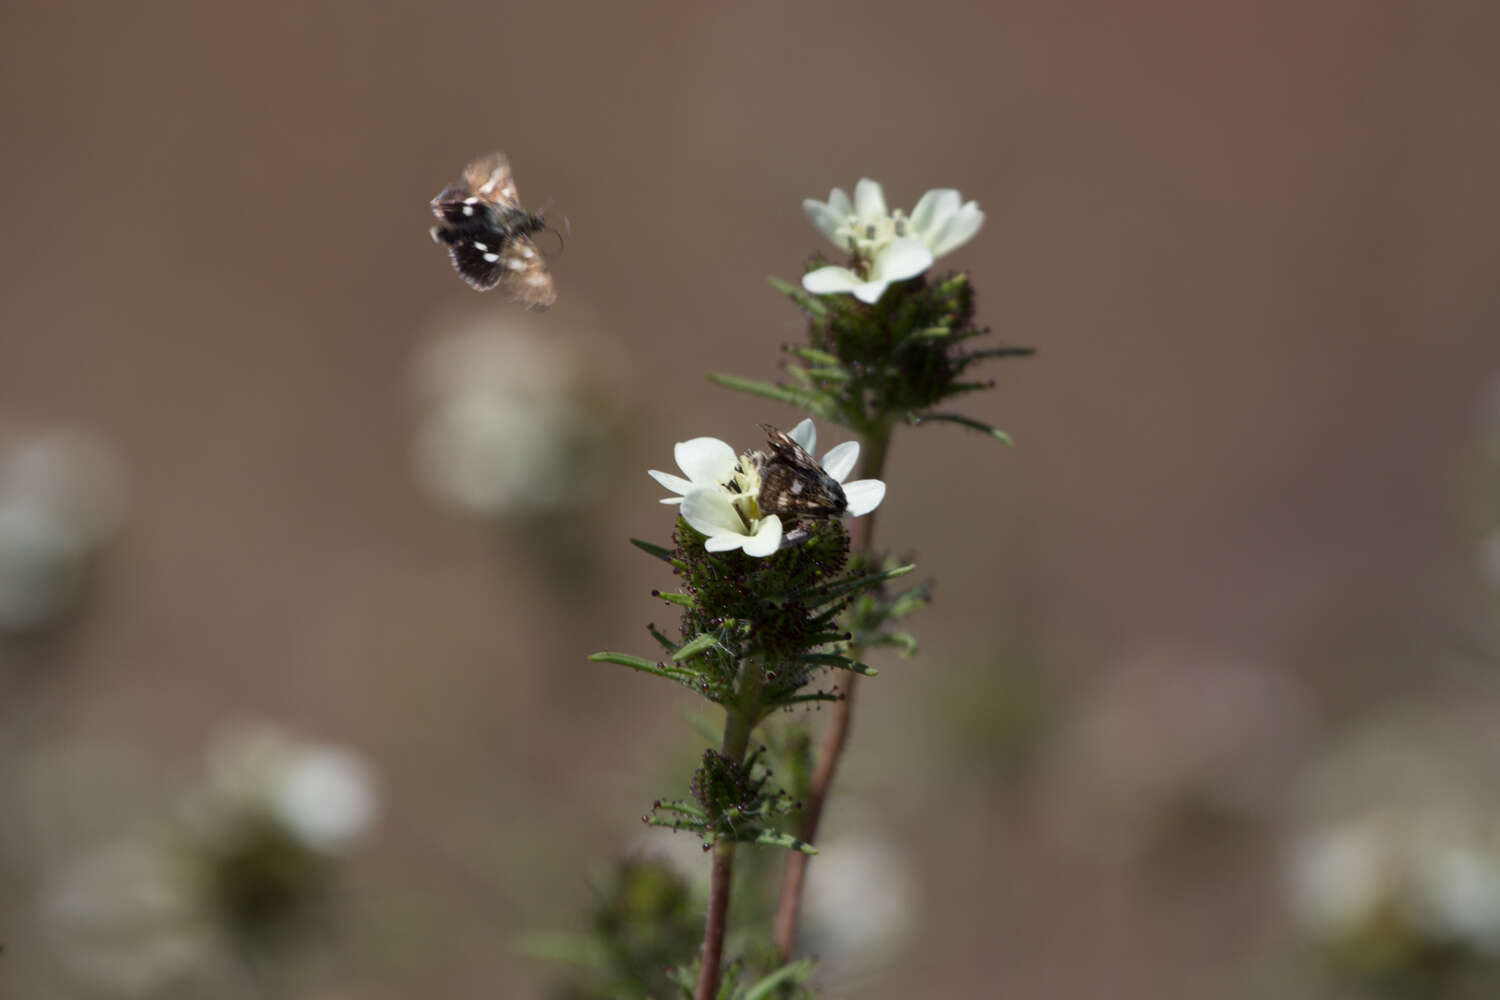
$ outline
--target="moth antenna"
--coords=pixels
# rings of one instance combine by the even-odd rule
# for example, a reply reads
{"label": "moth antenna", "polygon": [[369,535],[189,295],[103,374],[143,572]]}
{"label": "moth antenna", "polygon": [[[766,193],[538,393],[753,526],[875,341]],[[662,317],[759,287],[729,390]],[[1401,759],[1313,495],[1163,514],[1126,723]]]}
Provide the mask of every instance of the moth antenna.
{"label": "moth antenna", "polygon": [[[548,224],[545,230],[557,238],[559,245],[557,253],[561,253],[565,248],[564,232]],[[563,216],[563,228],[570,233],[570,224],[567,216]]]}

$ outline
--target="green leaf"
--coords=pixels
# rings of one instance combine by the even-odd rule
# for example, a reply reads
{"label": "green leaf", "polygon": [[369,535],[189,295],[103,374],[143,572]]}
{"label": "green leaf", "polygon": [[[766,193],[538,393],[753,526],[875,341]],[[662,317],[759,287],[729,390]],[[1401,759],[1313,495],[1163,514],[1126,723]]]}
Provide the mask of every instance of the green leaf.
{"label": "green leaf", "polygon": [[817,349],[809,347],[797,347],[790,352],[803,360],[819,366],[840,367],[842,362],[836,355]]}
{"label": "green leaf", "polygon": [[817,298],[798,286],[773,276],[767,279],[774,289],[792,301],[810,315],[817,319],[824,319],[827,314],[827,307]]}
{"label": "green leaf", "polygon": [[924,422],[931,421],[938,421],[954,423],[986,434],[1009,446],[1013,446],[1014,442],[1008,434],[994,427],[974,419],[955,414],[927,413],[913,416],[913,423],[919,425]]}
{"label": "green leaf", "polygon": [[706,835],[707,827],[705,820],[649,815],[645,819],[646,825],[654,827],[691,832]]}
{"label": "green leaf", "polygon": [[776,701],[775,707],[783,707],[801,703],[824,702],[836,702],[842,699],[840,695],[823,692],[813,692],[813,693],[793,695]]}
{"label": "green leaf", "polygon": [[648,542],[639,539],[631,538],[630,543],[648,554],[668,563],[672,563],[673,550]]}
{"label": "green leaf", "polygon": [[864,676],[878,676],[878,671],[866,664],[835,654],[824,654],[811,653],[801,655],[798,659],[804,662],[833,667],[839,669],[846,669]]}
{"label": "green leaf", "polygon": [[588,661],[609,663],[624,666],[637,671],[676,680],[694,677],[692,672],[678,668],[670,668],[665,665],[627,654],[607,651],[593,654],[588,657]]}
{"label": "green leaf", "polygon": [[817,849],[792,835],[783,831],[763,829],[759,831],[754,839],[755,843],[798,851],[810,855],[818,853]]}
{"label": "green leaf", "polygon": [[649,634],[669,653],[675,653],[680,646],[664,634],[653,625],[649,625],[648,630]]}
{"label": "green leaf", "polygon": [[708,649],[722,646],[717,637],[710,633],[702,633],[679,648],[673,655],[673,660],[680,662]]}
{"label": "green leaf", "polygon": [[918,648],[917,638],[913,634],[906,632],[894,632],[892,633],[880,633],[864,639],[864,645],[871,646],[889,646],[898,648],[904,657],[909,657],[915,654]]}
{"label": "green leaf", "polygon": [[806,375],[829,382],[843,383],[849,381],[851,377],[847,370],[841,367],[820,366],[806,370]]}
{"label": "green leaf", "polygon": [[717,373],[711,373],[707,376],[711,382],[729,388],[808,410],[827,419],[830,411],[828,402],[822,394],[813,391],[773,385],[755,380]]}
{"label": "green leaf", "polygon": [[686,800],[669,800],[657,802],[654,806],[655,809],[679,814],[700,819],[707,819],[707,814],[697,804]]}
{"label": "green leaf", "polygon": [[739,1000],[767,1000],[780,986],[803,983],[816,968],[816,959],[805,958],[781,967],[749,988]]}
{"label": "green leaf", "polygon": [[691,609],[696,608],[696,599],[689,595],[680,593],[657,592],[653,596],[672,604]]}
{"label": "green leaf", "polygon": [[1018,357],[1034,356],[1037,352],[1035,347],[1003,347],[1001,348],[982,349],[968,353],[969,357],[978,359],[987,358]]}
{"label": "green leaf", "polygon": [[819,596],[821,601],[825,602],[844,595],[868,588],[876,584],[905,575],[915,570],[914,563],[843,581],[836,582],[823,588]]}

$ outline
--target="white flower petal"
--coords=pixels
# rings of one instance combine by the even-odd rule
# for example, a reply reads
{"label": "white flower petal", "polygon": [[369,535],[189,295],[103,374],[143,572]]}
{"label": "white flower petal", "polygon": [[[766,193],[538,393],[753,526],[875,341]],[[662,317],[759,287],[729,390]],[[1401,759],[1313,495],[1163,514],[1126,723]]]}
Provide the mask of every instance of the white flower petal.
{"label": "white flower petal", "polygon": [[[848,217],[848,211],[840,212],[830,204],[816,201],[815,199],[805,199],[803,203],[804,210],[812,223],[832,241],[838,246],[837,230]],[[836,190],[835,194],[841,193]]]}
{"label": "white flower petal", "polygon": [[798,443],[803,449],[811,452],[815,449],[816,441],[816,432],[811,418],[805,418],[788,432],[788,436]]}
{"label": "white flower petal", "polygon": [[815,294],[849,293],[864,284],[864,280],[845,267],[827,266],[810,272],[804,275],[802,281],[804,289]]}
{"label": "white flower petal", "polygon": [[941,256],[952,251],[970,240],[981,229],[985,216],[974,201],[970,201],[946,220],[938,231],[928,234],[928,243],[934,256]]}
{"label": "white flower petal", "polygon": [[854,210],[852,201],[846,192],[840,188],[833,188],[826,204],[831,211],[840,216],[847,217],[853,214]]}
{"label": "white flower petal", "polygon": [[731,503],[727,491],[716,486],[694,490],[685,496],[682,502],[682,515],[695,530],[712,538],[723,535],[743,535],[745,531],[743,522]]}
{"label": "white flower petal", "polygon": [[705,551],[716,552],[730,551],[742,548],[749,536],[727,534],[711,536],[705,540]]}
{"label": "white flower petal", "polygon": [[758,557],[769,556],[779,549],[782,536],[782,525],[777,515],[768,515],[759,522],[754,535],[743,542],[743,548],[747,555]]}
{"label": "white flower petal", "polygon": [[882,249],[871,265],[870,276],[872,282],[888,282],[909,279],[922,273],[933,264],[933,254],[920,237],[909,236],[894,240]]}
{"label": "white flower petal", "polygon": [[855,517],[871,512],[879,506],[885,496],[886,486],[882,480],[861,480],[850,483],[842,484],[848,506],[846,516]]}
{"label": "white flower petal", "polygon": [[855,297],[867,304],[873,304],[878,301],[890,282],[886,281],[873,281],[859,284],[851,290]]}
{"label": "white flower petal", "polygon": [[953,189],[934,189],[925,193],[912,211],[910,219],[912,228],[918,235],[924,235],[941,227],[960,207],[961,197],[958,191]]}
{"label": "white flower petal", "polygon": [[856,185],[854,199],[855,213],[862,222],[875,220],[883,218],[889,214],[887,209],[882,186],[877,182],[868,178],[863,178]]}
{"label": "white flower petal", "polygon": [[674,456],[679,466],[695,486],[704,486],[728,480],[738,459],[733,448],[721,440],[710,437],[701,437],[677,443],[674,449]]}
{"label": "white flower petal", "polygon": [[662,486],[670,491],[679,495],[675,498],[665,498],[662,503],[673,503],[680,502],[680,497],[694,488],[694,484],[690,481],[674,475],[656,470],[648,470],[648,474]]}
{"label": "white flower petal", "polygon": [[857,461],[860,450],[859,442],[849,441],[840,444],[831,449],[824,457],[821,464],[825,472],[841,483],[852,471]]}

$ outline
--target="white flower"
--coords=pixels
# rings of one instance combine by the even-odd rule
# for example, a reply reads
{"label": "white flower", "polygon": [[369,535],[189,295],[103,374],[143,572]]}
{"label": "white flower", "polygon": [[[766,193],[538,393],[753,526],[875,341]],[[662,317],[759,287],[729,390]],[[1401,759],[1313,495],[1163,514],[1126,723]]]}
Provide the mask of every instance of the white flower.
{"label": "white flower", "polygon": [[271,792],[272,811],[300,841],[317,850],[331,851],[344,846],[364,834],[372,825],[378,810],[378,797],[374,772],[364,758],[348,750],[330,746],[301,747],[285,765]]}
{"label": "white flower", "polygon": [[964,203],[955,189],[933,189],[924,194],[908,217],[901,209],[888,210],[881,185],[867,178],[858,181],[853,202],[842,189],[834,188],[827,202],[807,198],[802,205],[811,220],[834,244],[856,256],[864,273],[833,265],[810,272],[803,277],[803,288],[816,294],[851,293],[865,303],[876,303],[889,283],[912,278],[926,271],[936,259],[966,243],[981,227],[985,218],[974,200]]}
{"label": "white flower", "polygon": [[428,343],[414,367],[424,408],[415,441],[415,467],[419,480],[435,500],[458,511],[491,518],[526,518],[586,504],[598,495],[607,481],[605,467],[599,460],[607,434],[597,401],[587,396],[584,361],[561,340],[550,340],[521,317],[501,325],[492,319],[474,320]]}
{"label": "white flower", "polygon": [[[662,499],[662,503],[682,505],[682,515],[693,528],[708,537],[704,548],[713,552],[741,549],[751,556],[766,557],[784,546],[783,526],[777,514],[762,514],[758,504],[761,456],[754,453],[739,457],[729,444],[715,438],[703,437],[676,444],[673,454],[686,478],[654,470],[648,472],[661,485],[679,495]],[[859,443],[845,442],[828,451],[821,464],[822,470],[842,485],[847,503],[845,516],[854,517],[873,511],[883,499],[886,485],[877,479],[843,483],[858,461]],[[813,421],[804,419],[787,435],[809,453],[817,444]]]}

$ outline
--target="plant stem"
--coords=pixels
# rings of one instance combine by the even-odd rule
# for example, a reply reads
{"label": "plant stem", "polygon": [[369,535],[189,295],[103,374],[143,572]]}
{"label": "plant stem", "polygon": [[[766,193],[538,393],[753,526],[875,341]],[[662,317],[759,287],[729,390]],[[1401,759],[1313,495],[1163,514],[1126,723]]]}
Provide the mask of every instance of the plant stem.
{"label": "plant stem", "polygon": [[[710,892],[700,975],[694,995],[695,1000],[714,1000],[718,992],[732,883],[735,842],[726,840],[715,843],[711,871]],[[758,660],[746,659],[740,665],[738,696],[733,704],[727,706],[721,754],[736,764],[743,764],[752,730],[761,718],[762,668]]]}
{"label": "plant stem", "polygon": [[[801,816],[799,838],[808,843],[815,843],[821,816],[849,736],[858,674],[842,670],[835,680],[834,690],[840,697],[834,704]],[[787,858],[772,940],[783,957],[790,958],[794,950],[800,914],[801,901],[810,855],[794,852]],[[863,436],[861,478],[882,480],[894,424],[887,419],[873,427]],[[855,552],[868,553],[873,549],[875,511],[856,522]],[[851,645],[847,654],[857,661],[862,654],[860,647]]]}
{"label": "plant stem", "polygon": [[715,844],[711,871],[710,894],[700,975],[694,995],[695,1000],[714,1000],[718,992],[732,878],[735,845],[730,841]]}

